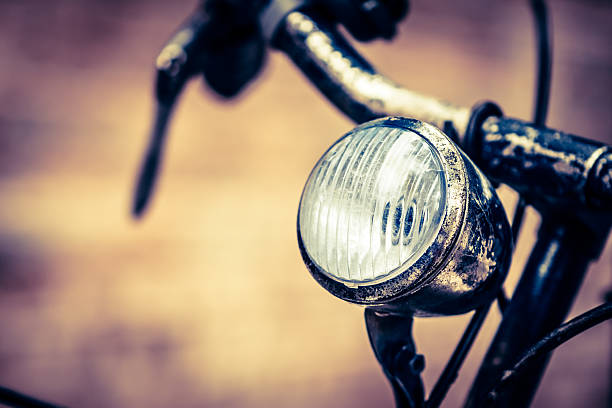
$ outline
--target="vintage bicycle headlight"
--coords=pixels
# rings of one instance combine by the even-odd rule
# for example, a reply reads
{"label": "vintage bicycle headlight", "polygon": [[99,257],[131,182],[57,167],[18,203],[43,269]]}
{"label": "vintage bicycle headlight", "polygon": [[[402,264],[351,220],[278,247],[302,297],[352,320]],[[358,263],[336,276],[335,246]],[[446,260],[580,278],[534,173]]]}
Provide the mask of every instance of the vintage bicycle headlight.
{"label": "vintage bicycle headlight", "polygon": [[472,162],[446,135],[431,125],[415,120],[400,118],[384,118],[361,125],[337,141],[321,158],[310,175],[303,192],[298,213],[298,239],[302,255],[312,275],[323,287],[339,298],[355,303],[407,309],[418,314],[453,314],[466,312],[492,298],[506,275],[512,243],[508,221],[494,189]]}

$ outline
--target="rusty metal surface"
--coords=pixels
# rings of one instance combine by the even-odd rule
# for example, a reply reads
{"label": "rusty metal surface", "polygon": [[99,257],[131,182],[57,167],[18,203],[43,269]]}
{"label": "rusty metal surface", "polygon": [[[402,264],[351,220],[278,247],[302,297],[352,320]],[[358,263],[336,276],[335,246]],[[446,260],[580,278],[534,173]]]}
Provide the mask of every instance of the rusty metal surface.
{"label": "rusty metal surface", "polygon": [[[337,106],[358,124],[382,116],[400,116],[422,120],[442,129],[448,121],[460,135],[464,134],[469,116],[469,109],[456,106],[444,101],[417,93],[399,85],[383,75],[378,74],[374,68],[357,56],[349,45],[336,41],[337,37],[330,34],[332,29],[318,24],[304,13],[292,12],[287,18],[278,46],[288,54],[305,73],[308,77],[317,78],[317,86]],[[418,59],[418,55],[410,56]]]}
{"label": "rusty metal surface", "polygon": [[451,314],[464,313],[480,306],[496,296],[508,272],[513,246],[507,217],[495,191],[487,179],[464,154],[468,185],[465,217],[458,240],[441,272],[427,285],[413,295],[415,304],[423,304],[422,308],[436,314]]}
{"label": "rusty metal surface", "polygon": [[[483,124],[483,147],[480,160],[483,170],[492,178],[509,184],[518,191],[556,205],[573,205],[576,209],[582,204],[610,211],[612,201],[607,201],[603,198],[612,194],[606,187],[606,170],[597,168],[605,168],[606,154],[611,148],[598,142],[588,140],[564,133],[540,128],[512,119],[491,117]],[[592,193],[593,197],[589,196],[587,185],[589,179],[599,181],[591,187],[599,192]]]}

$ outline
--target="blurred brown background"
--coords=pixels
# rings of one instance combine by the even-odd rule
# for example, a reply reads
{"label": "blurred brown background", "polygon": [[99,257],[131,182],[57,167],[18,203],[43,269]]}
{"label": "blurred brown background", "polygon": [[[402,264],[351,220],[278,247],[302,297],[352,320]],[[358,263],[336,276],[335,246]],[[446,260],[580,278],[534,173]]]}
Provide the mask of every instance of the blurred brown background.
{"label": "blurred brown background", "polygon": [[[142,223],[133,222],[128,215],[131,188],[151,117],[152,62],[163,42],[195,5],[195,1],[2,0],[0,10],[0,384],[74,407],[392,407],[391,392],[368,346],[361,309],[332,298],[311,279],[301,261],[296,244],[295,221],[300,191],[310,170],[324,149],[352,126],[312,88],[281,54],[271,54],[264,74],[239,100],[224,104],[193,82],[175,113],[163,174],[153,207]],[[485,98],[499,102],[507,114],[528,119],[531,113],[534,57],[532,21],[525,1],[412,1],[412,11],[394,42],[359,46],[383,72],[410,87],[466,106]],[[555,32],[555,58],[549,126],[612,143],[612,7],[609,1],[550,1]],[[555,355],[535,401],[536,407],[605,407],[609,385],[610,325],[601,325],[561,348]],[[425,381],[430,390],[470,316],[417,320],[416,343],[427,359]],[[460,405],[500,317],[495,307],[446,403],[449,408]],[[572,315],[598,304],[610,283],[611,243],[589,273]],[[539,218],[530,211],[508,284],[511,288],[532,242]],[[504,189],[503,200],[511,204],[516,197]],[[408,54],[421,56],[416,63]]]}

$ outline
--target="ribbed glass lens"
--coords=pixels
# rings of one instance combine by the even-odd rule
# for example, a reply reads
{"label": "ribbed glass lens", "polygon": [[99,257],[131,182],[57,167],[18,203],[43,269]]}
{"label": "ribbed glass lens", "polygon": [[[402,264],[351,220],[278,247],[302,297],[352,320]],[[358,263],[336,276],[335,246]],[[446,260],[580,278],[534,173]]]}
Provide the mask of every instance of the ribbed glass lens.
{"label": "ribbed glass lens", "polygon": [[299,228],[304,247],[308,255],[325,273],[339,280],[354,284],[366,283],[392,275],[401,267],[406,268],[413,264],[430,246],[438,233],[445,209],[446,198],[445,177],[438,154],[429,142],[416,133],[405,129],[375,124],[354,129],[329,149],[314,168],[305,186],[299,211]]}

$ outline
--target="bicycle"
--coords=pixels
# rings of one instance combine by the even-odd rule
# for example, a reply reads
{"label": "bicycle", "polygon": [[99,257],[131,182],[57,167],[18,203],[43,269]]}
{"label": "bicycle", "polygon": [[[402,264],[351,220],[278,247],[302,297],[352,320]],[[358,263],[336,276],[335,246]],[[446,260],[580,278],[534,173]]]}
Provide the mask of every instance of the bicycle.
{"label": "bicycle", "polygon": [[[606,304],[558,328],[567,313],[590,259],[595,259],[609,232],[610,185],[603,181],[609,179],[609,147],[544,128],[550,85],[551,54],[545,4],[539,1],[531,2],[539,33],[539,57],[538,94],[533,125],[514,119],[504,119],[501,109],[490,101],[470,109],[460,108],[408,91],[380,75],[334,30],[331,16],[338,8],[303,2],[279,1],[269,4],[261,20],[265,35],[275,47],[286,53],[319,90],[346,115],[359,124],[384,115],[414,117],[435,125],[460,144],[491,179],[511,185],[523,195],[516,208],[512,228],[498,220],[491,221],[500,230],[492,247],[499,248],[510,241],[510,234],[516,240],[527,200],[546,216],[535,248],[510,304],[502,293],[497,296],[504,318],[468,397],[468,406],[497,405],[520,406],[529,404],[546,364],[548,352],[582,330],[610,317],[610,303]],[[406,272],[404,277],[392,276],[385,282],[376,282],[386,275],[376,272],[373,258],[370,280],[351,277],[352,259],[336,259],[336,269],[330,272],[330,255],[317,257],[316,251],[329,251],[329,245],[351,245],[344,242],[325,241],[327,248],[320,247],[323,236],[298,220],[298,237],[303,258],[314,277],[328,291],[345,300],[366,305],[366,326],[377,358],[392,385],[398,407],[438,406],[449,388],[488,310],[491,298],[504,279],[491,271],[491,277],[456,296],[440,283],[433,289],[429,271],[440,256],[453,257],[439,251],[420,255],[426,265]],[[422,357],[416,353],[410,330],[413,314],[459,314],[473,309],[477,310],[449,362],[426,402],[419,375],[423,368]],[[324,156],[313,172],[303,193],[300,214],[307,218],[329,204],[310,204],[307,200],[338,200],[358,193],[358,187],[322,198],[323,190],[316,183],[331,183],[323,173],[330,171],[337,189],[352,181],[337,181],[352,176],[339,170],[340,164]],[[357,39],[367,39],[373,36],[393,37],[394,25],[407,12],[407,4],[400,2],[370,2],[364,15],[371,19],[374,34],[356,23],[359,17],[348,17],[343,22]],[[435,138],[417,122],[388,119],[369,123],[346,135],[346,139],[377,127],[398,129],[419,134],[429,141]],[[509,247],[492,250],[487,261],[507,269]],[[139,214],[153,178],[145,175],[134,209]],[[331,156],[349,151],[343,165],[365,166],[357,159],[352,159],[350,146],[334,152],[335,144],[326,154]],[[591,237],[581,247],[578,255],[567,255],[577,247],[570,237]],[[470,268],[462,258],[458,263],[456,275],[443,279],[457,280],[460,273]],[[502,214],[492,215],[499,204],[483,204],[489,216],[503,218]],[[561,213],[578,210],[578,219],[568,222]],[[398,226],[409,217],[399,205]],[[456,236],[458,225],[441,226],[450,230],[449,235]],[[382,216],[383,232],[387,219],[388,201]],[[329,233],[326,221],[313,219]],[[340,261],[345,262],[348,273],[338,270]],[[602,225],[593,229],[593,213]],[[333,221],[344,210],[334,207]],[[529,324],[524,321],[524,314],[535,316]],[[154,171],[150,160],[143,174]],[[439,244],[445,248],[454,245],[444,240]],[[490,286],[489,293],[483,296],[484,286]],[[449,148],[433,142],[436,148]],[[488,296],[488,301],[473,299]],[[332,229],[331,236],[341,231]],[[341,234],[349,234],[349,226]],[[495,235],[479,235],[480,239]],[[444,168],[447,175],[453,170]]]}
{"label": "bicycle", "polygon": [[[398,382],[408,381],[412,381],[411,376],[415,373],[391,373],[392,380]],[[289,41],[290,40],[302,43],[306,41],[308,36],[312,35],[312,33],[299,32],[299,30],[295,30],[297,31],[293,33],[296,37],[289,37]],[[306,13],[300,16],[298,12],[298,14],[290,14],[294,16],[296,21],[294,21],[295,25],[299,27],[301,25],[309,25],[308,21],[309,17]],[[349,104],[344,107],[345,111],[350,111],[349,114],[357,116],[364,113],[359,111],[359,104],[351,105],[353,104]],[[392,331],[386,336],[390,336],[394,333],[402,333],[400,340],[406,342],[410,337],[410,333],[402,332],[398,331],[398,327],[394,327]],[[590,187],[589,192],[590,193],[594,191],[598,192],[599,195],[603,191],[604,195],[609,193],[605,186],[597,186],[595,187]],[[586,235],[584,229],[579,229],[585,226],[572,226],[572,228],[576,228],[579,230],[572,230],[570,235],[575,236],[580,234],[580,236]],[[457,117],[470,113],[467,111],[462,111],[461,109],[453,111],[450,107],[450,116],[454,116],[457,115]],[[452,128],[445,126],[446,119],[436,123],[442,126],[439,127],[445,127],[448,134],[453,132]],[[404,318],[400,320],[397,324],[405,328],[409,326],[409,322],[405,321],[405,315]],[[401,383],[399,391],[395,391],[398,393],[398,400],[402,401],[401,399],[406,397],[406,395],[401,395],[406,392],[401,389]],[[474,324],[469,325],[472,326],[478,326],[478,319],[482,318],[485,313],[478,313],[479,318],[473,320]],[[550,234],[555,235],[554,239],[558,239],[565,234],[557,235],[560,233],[557,231],[551,231]],[[296,44],[292,45],[287,45],[291,49],[300,51]],[[298,59],[305,56],[299,54],[298,51],[292,58]],[[316,21],[312,20],[310,24],[313,28],[317,28]],[[339,45],[341,51],[345,52],[349,54],[351,53],[351,49],[345,50],[340,47],[342,44]],[[591,165],[594,165],[599,161],[602,156],[598,156]],[[486,108],[489,109],[489,113],[495,108],[490,105],[485,105]],[[358,66],[363,62],[356,58],[356,61],[352,61]],[[415,363],[418,369],[418,359],[413,361],[412,365],[410,366],[415,367]],[[326,34],[325,29],[317,30],[317,33],[321,33]],[[426,112],[422,112],[423,117],[427,117],[429,111],[424,111]],[[606,163],[599,163],[602,167],[602,169],[598,171],[603,171]],[[383,360],[383,367],[387,364],[384,362],[385,358],[384,356],[380,359]],[[598,197],[596,198],[603,200],[608,198],[608,196],[603,197],[605,198]],[[576,141],[572,138],[569,138],[574,145]],[[495,155],[494,149],[490,149],[494,150],[487,153]],[[411,360],[416,356],[413,355],[409,356],[409,360]],[[607,230],[605,233],[601,231],[600,235],[604,235],[607,234]],[[601,236],[597,237],[598,242],[602,240]],[[526,190],[534,186],[526,186],[525,188]],[[369,316],[375,320],[378,318],[375,316]],[[400,378],[405,375],[408,376],[407,379]],[[365,70],[363,71],[367,71],[367,67],[360,66]],[[469,344],[469,339],[464,342],[464,344]],[[371,114],[366,110],[365,115]],[[379,114],[376,111],[373,115],[375,116]],[[467,123],[467,120],[463,120],[463,124],[464,123]],[[404,345],[410,346],[410,342]],[[463,351],[459,351],[459,354],[463,354]],[[335,103],[339,104],[342,102],[338,101]],[[332,99],[335,95],[330,95]],[[359,117],[358,121],[361,121],[361,117]],[[460,118],[457,122],[462,122]],[[503,304],[503,297],[502,300],[500,303]],[[333,36],[337,35],[334,33],[332,33]],[[405,400],[403,403],[408,404]],[[382,323],[378,322],[374,321],[374,323]],[[468,334],[468,335],[469,338],[472,335]],[[419,392],[417,389],[416,393],[418,394]],[[437,120],[433,119],[434,123]],[[500,178],[503,178],[502,175],[500,175]],[[492,172],[491,168],[488,170]],[[517,225],[516,222],[512,224]],[[605,153],[603,151],[599,153]],[[588,162],[588,159],[584,160]],[[543,188],[547,186],[541,186]],[[474,333],[471,330],[470,333]],[[571,327],[576,327],[574,326],[568,326]],[[227,93],[232,93],[230,91]],[[154,171],[153,169],[149,171]],[[381,328],[377,330],[382,330]],[[377,331],[372,331],[375,333]],[[169,113],[169,110],[166,112]],[[592,151],[590,156],[591,158]],[[543,343],[546,345],[547,343]],[[355,109],[355,111],[352,110]],[[410,349],[410,347],[407,348]],[[164,126],[159,126],[162,127]],[[483,160],[485,159],[480,159]],[[588,179],[587,182],[588,184]],[[514,181],[517,182],[519,181]],[[521,212],[516,212],[519,213]],[[542,308],[545,309],[547,308]],[[409,350],[412,351],[414,350]],[[418,389],[418,384],[417,386]],[[418,379],[417,382],[418,383]]]}

